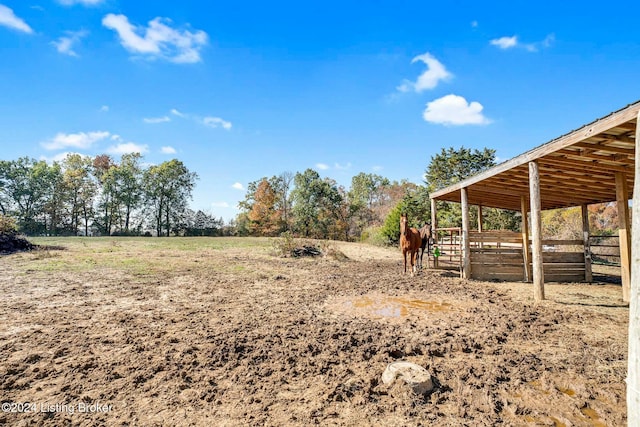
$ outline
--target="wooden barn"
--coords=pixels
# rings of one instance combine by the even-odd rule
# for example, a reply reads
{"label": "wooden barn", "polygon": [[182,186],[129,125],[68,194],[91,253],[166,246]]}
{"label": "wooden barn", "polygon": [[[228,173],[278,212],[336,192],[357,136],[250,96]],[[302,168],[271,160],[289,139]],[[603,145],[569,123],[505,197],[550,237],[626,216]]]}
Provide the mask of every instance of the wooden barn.
{"label": "wooden barn", "polygon": [[[459,232],[449,229],[440,229],[440,234],[450,236],[446,240],[450,259],[457,255],[462,273],[465,278],[533,281],[536,300],[544,299],[544,281],[592,281],[591,264],[590,235],[587,208],[590,204],[617,202],[620,220],[619,239],[623,299],[628,302],[630,297],[631,269],[631,241],[629,201],[634,186],[635,146],[639,131],[637,126],[640,109],[639,101],[481,173],[433,193],[431,197],[433,227],[437,230],[436,201],[456,202],[462,204],[462,226]],[[541,210],[574,207],[582,207],[583,240],[542,240],[541,235]],[[522,233],[482,230],[482,207],[493,207],[522,212]],[[479,218],[477,230],[471,231],[469,221],[469,205],[478,206]]]}

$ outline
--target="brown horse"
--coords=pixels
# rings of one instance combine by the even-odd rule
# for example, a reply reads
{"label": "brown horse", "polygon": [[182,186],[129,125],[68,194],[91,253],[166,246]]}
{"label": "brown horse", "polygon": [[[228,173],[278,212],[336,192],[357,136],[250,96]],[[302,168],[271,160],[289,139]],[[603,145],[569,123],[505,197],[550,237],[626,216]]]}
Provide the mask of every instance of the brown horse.
{"label": "brown horse", "polygon": [[[421,239],[421,250],[418,259],[418,268],[421,269],[423,268],[423,258],[425,249],[427,249],[428,257],[431,249],[432,239],[432,227],[430,223],[426,223],[419,231]],[[429,269],[429,257],[426,264]]]}
{"label": "brown horse", "polygon": [[416,228],[409,228],[407,216],[406,214],[402,214],[400,220],[400,246],[403,254],[404,262],[404,274],[406,274],[407,268],[407,252],[410,252],[410,257],[411,275],[413,276],[416,267],[415,263],[417,258],[419,247],[420,249],[422,243],[419,231]]}

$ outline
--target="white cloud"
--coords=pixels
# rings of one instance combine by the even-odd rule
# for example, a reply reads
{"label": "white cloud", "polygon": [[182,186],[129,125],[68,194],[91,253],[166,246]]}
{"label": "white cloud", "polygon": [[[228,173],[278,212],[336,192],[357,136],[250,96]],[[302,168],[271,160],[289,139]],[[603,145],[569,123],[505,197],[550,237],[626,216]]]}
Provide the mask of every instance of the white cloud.
{"label": "white cloud", "polygon": [[324,170],[328,170],[330,167],[326,164],[322,163],[318,163],[315,165],[317,169]]}
{"label": "white cloud", "polygon": [[174,147],[168,146],[165,146],[161,147],[161,152],[164,154],[176,154],[177,152]]}
{"label": "white cloud", "polygon": [[102,107],[101,105],[100,111],[103,112],[108,112],[109,110],[109,106],[105,105],[103,105]]}
{"label": "white cloud", "polygon": [[490,44],[498,47],[501,49],[507,49],[512,48],[518,45],[518,43],[517,36],[507,37],[505,37],[507,36],[496,39],[491,39]]}
{"label": "white cloud", "polygon": [[372,168],[372,171],[377,172],[383,170],[383,167],[378,165],[374,165]]}
{"label": "white cloud", "polygon": [[555,41],[555,34],[552,33],[548,35],[547,36],[541,43],[542,47],[547,48],[551,46]]}
{"label": "white cloud", "polygon": [[521,48],[526,50],[530,52],[536,52],[540,50],[540,48],[548,48],[552,45],[555,40],[555,34],[549,34],[545,39],[539,42],[527,43],[523,43],[519,41],[517,36],[505,37],[490,40],[490,44],[504,50],[514,48]]}
{"label": "white cloud", "polygon": [[221,208],[229,208],[231,207],[229,203],[222,201],[224,202],[212,202],[211,205],[212,207]]}
{"label": "white cloud", "polygon": [[132,25],[125,15],[107,14],[101,22],[104,26],[117,32],[123,47],[135,54],[139,54],[151,59],[161,58],[176,63],[195,63],[201,61],[200,50],[208,42],[208,36],[204,31],[198,30],[194,32],[186,30],[176,30],[167,25],[171,23],[170,19],[158,17],[150,21],[147,27]]}
{"label": "white cloud", "polygon": [[232,185],[232,188],[239,190],[244,190],[244,186],[241,183],[237,182]]}
{"label": "white cloud", "polygon": [[54,138],[49,141],[43,142],[42,145],[45,149],[50,150],[65,149],[63,148],[72,147],[80,149],[87,149],[96,142],[108,138],[111,134],[105,131],[95,131],[86,133],[82,132],[74,134],[57,133]]}
{"label": "white cloud", "polygon": [[30,34],[34,32],[31,27],[22,19],[18,17],[14,14],[13,10],[4,5],[0,4],[0,26],[3,26]]}
{"label": "white cloud", "polygon": [[78,154],[82,156],[82,154],[75,152],[62,152],[50,157],[44,156],[40,156],[39,160],[43,160],[50,164],[54,162],[60,162],[66,159],[68,155],[74,154]]}
{"label": "white cloud", "polygon": [[334,164],[334,168],[338,170],[347,170],[351,168],[352,164],[349,162],[348,162],[344,165],[340,165],[342,164],[336,163]]}
{"label": "white cloud", "polygon": [[88,35],[87,31],[82,30],[77,32],[69,31],[65,32],[66,36],[62,36],[56,41],[51,42],[52,45],[54,45],[59,53],[64,54],[71,56],[77,57],[78,55],[73,49],[74,45],[78,43],[84,37]]}
{"label": "white cloud", "polygon": [[170,110],[171,114],[172,114],[182,118],[186,118],[187,116],[186,114],[182,113],[176,109],[172,109]]}
{"label": "white cloud", "polygon": [[167,122],[171,121],[170,117],[166,116],[162,116],[164,117],[157,117],[147,118],[143,118],[143,120],[145,123],[152,124],[156,124],[160,123]]}
{"label": "white cloud", "polygon": [[221,127],[225,129],[226,130],[230,130],[232,126],[232,123],[224,120],[222,118],[216,117],[205,117],[202,121],[203,124],[210,127],[215,128]]}
{"label": "white cloud", "polygon": [[432,123],[447,125],[465,125],[472,124],[476,125],[489,124],[491,121],[482,114],[483,106],[477,102],[468,103],[464,97],[451,94],[427,103],[423,116],[425,121]]}
{"label": "white cloud", "polygon": [[139,153],[143,154],[148,152],[148,145],[142,145],[131,142],[126,143],[122,143],[112,146],[110,146],[107,150],[108,153],[111,154],[119,155],[131,153]]}
{"label": "white cloud", "polygon": [[419,93],[425,90],[435,88],[440,81],[450,80],[453,76],[440,61],[439,61],[429,53],[425,53],[415,57],[411,62],[412,64],[419,61],[427,65],[427,70],[422,73],[415,82],[405,80],[401,85],[397,87],[397,90],[401,92],[408,92],[412,90]]}
{"label": "white cloud", "polygon": [[121,136],[117,134],[113,134],[110,139],[116,141],[123,141],[122,137]]}
{"label": "white cloud", "polygon": [[104,2],[106,0],[57,0],[58,2],[59,3],[66,6],[70,6],[74,5],[79,4],[86,6],[96,6]]}

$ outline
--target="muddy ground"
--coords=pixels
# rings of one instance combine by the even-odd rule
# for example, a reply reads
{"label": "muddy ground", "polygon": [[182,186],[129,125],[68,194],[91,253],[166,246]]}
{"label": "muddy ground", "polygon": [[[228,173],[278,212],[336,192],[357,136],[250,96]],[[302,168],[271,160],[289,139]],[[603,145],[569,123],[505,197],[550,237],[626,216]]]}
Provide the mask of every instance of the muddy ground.
{"label": "muddy ground", "polygon": [[[593,284],[546,285],[547,301],[534,304],[531,284],[464,281],[451,272],[425,271],[416,277],[402,276],[399,251],[338,242],[334,246],[348,257],[284,258],[273,256],[267,240],[203,239],[199,240],[129,239],[74,239],[53,242],[68,248],[0,256],[0,398],[3,404],[0,425],[176,425],[214,426],[258,425],[487,426],[621,426],[626,425],[625,388],[628,314],[619,285]],[[379,379],[388,363],[405,359],[427,368],[435,379],[436,389],[427,396],[414,395],[399,383],[387,387]]]}

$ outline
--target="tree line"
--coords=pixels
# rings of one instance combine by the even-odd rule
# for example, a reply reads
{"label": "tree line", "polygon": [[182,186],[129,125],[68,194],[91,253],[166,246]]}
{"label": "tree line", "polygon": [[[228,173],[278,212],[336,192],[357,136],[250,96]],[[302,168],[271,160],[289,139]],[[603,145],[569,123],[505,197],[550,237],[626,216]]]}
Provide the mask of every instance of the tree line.
{"label": "tree line", "polygon": [[[418,228],[431,220],[430,194],[496,165],[495,150],[486,148],[481,150],[463,148],[445,148],[432,156],[425,170],[424,181],[421,185],[405,181],[397,182],[372,173],[360,173],[352,178],[350,188],[344,188],[330,178],[321,178],[317,171],[310,169],[299,173],[284,172],[278,176],[264,177],[249,184],[245,200],[240,203],[241,212],[236,219],[236,231],[242,235],[276,236],[285,231],[302,236],[326,239],[363,240],[379,244],[396,244],[399,239],[399,222],[401,213],[407,213],[412,227]],[[579,209],[545,211],[542,216],[543,230],[546,238],[564,238],[582,232]],[[520,231],[522,219],[520,212],[484,207],[483,212],[483,228]],[[591,229],[595,234],[613,234],[617,225],[617,210],[614,204],[589,206]],[[456,203],[437,202],[438,227],[461,227],[462,218],[461,205]],[[470,207],[470,222],[472,229],[477,227],[478,207]]]}
{"label": "tree line", "polygon": [[202,212],[192,212],[188,206],[197,176],[180,161],[175,159],[156,165],[144,166],[140,153],[123,154],[118,162],[106,153],[93,157],[70,153],[64,160],[50,164],[45,161],[26,157],[8,161],[0,160],[0,213],[13,218],[21,232],[31,235],[139,235],[145,232],[160,236],[174,234],[210,234],[224,226],[222,222]]}
{"label": "tree line", "polygon": [[[158,165],[144,166],[140,153],[124,154],[118,161],[104,154],[93,157],[70,154],[63,161],[50,163],[25,157],[12,161],[0,161],[0,213],[14,218],[21,232],[31,235],[132,235],[151,234],[159,236],[180,235],[203,236],[230,235],[278,236],[284,232],[311,238],[343,240],[362,240],[377,244],[396,244],[399,239],[399,220],[401,213],[407,213],[412,226],[419,227],[431,220],[429,194],[496,165],[495,150],[486,148],[482,150],[446,148],[432,156],[425,170],[423,184],[405,181],[392,181],[378,174],[361,172],[353,177],[348,189],[329,178],[322,178],[316,170],[308,169],[303,172],[284,172],[277,176],[265,177],[249,183],[245,197],[239,204],[240,214],[228,224],[208,213],[189,209],[189,202],[198,176],[176,158]],[[579,217],[575,210],[543,212],[543,227],[547,238],[571,235],[573,229],[582,230],[575,224]],[[485,207],[483,211],[484,229],[503,229],[519,231],[521,222],[521,213]],[[600,234],[612,234],[617,226],[617,210],[613,204],[589,207],[592,229]],[[460,204],[438,202],[438,227],[459,227],[461,223]],[[470,224],[477,224],[477,208],[470,209]]]}
{"label": "tree line", "polygon": [[[394,244],[399,240],[399,220],[401,212],[407,213],[413,226],[418,227],[431,220],[429,193],[495,165],[495,149],[473,150],[463,148],[457,149],[445,149],[433,156],[425,171],[425,182],[421,185],[406,181],[396,182],[372,173],[359,173],[353,177],[349,188],[342,187],[330,178],[323,178],[312,169],[297,173],[285,172],[277,176],[264,177],[249,184],[245,200],[240,203],[241,212],[236,219],[237,232],[241,234],[274,236],[286,231],[307,237],[348,240],[367,240],[377,243]],[[518,214],[494,209],[488,209],[483,212],[487,227],[515,229],[519,226]],[[439,225],[443,227],[459,226],[461,221],[460,208],[450,204],[444,204],[438,211]]]}

